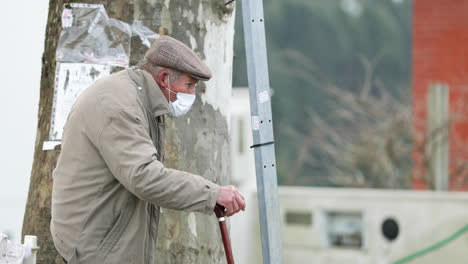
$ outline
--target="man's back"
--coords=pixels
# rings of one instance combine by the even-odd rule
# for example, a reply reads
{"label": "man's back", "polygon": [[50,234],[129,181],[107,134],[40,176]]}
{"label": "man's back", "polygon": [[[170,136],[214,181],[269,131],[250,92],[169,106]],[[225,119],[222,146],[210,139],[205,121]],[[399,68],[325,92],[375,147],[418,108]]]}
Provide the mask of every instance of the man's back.
{"label": "man's back", "polygon": [[[113,222],[117,221],[122,209],[126,203],[131,203],[135,207],[137,198],[126,189],[113,175],[106,163],[99,150],[99,144],[102,144],[100,134],[105,126],[123,109],[130,109],[144,117],[143,108],[139,99],[136,88],[126,71],[121,71],[98,81],[83,92],[73,107],[64,129],[61,154],[53,175],[54,184],[53,189],[52,220],[51,226],[54,239],[57,248],[62,255],[71,257],[73,250],[70,246],[80,247],[81,250],[86,250],[87,246],[78,244],[85,240],[88,245],[98,247],[108,232],[108,228],[113,226]],[[93,230],[94,234],[86,234],[86,229]],[[66,246],[59,241],[67,241]],[[86,251],[80,253],[86,256]]]}

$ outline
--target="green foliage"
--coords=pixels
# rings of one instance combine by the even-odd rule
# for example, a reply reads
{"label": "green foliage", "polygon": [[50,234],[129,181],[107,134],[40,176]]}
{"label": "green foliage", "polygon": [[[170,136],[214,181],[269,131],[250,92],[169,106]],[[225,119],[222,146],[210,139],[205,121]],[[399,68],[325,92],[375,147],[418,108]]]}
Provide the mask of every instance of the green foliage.
{"label": "green foliage", "polygon": [[[299,177],[292,182],[286,179],[297,157],[299,146],[304,142],[305,138],[290,135],[286,131],[291,128],[301,133],[311,128],[305,124],[310,109],[321,115],[338,108],[323,89],[328,85],[332,85],[353,93],[358,94],[367,89],[373,94],[380,90],[393,95],[409,93],[411,61],[411,1],[375,0],[358,0],[350,1],[358,4],[359,10],[354,13],[344,8],[345,0],[272,0],[264,2],[264,7],[269,66],[270,82],[275,94],[272,98],[274,119],[279,180],[280,184],[308,185],[333,185],[324,166],[303,166],[300,170]],[[239,0],[236,22],[235,53],[233,86],[247,86],[247,81],[242,23],[242,7]],[[318,158],[322,156],[319,152],[315,154]]]}

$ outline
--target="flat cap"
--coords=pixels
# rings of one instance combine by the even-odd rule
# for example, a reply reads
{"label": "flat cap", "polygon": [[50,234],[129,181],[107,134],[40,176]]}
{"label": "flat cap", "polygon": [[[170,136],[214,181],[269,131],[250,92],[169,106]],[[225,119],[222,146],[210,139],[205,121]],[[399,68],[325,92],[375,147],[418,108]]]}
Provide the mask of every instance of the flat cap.
{"label": "flat cap", "polygon": [[159,66],[173,69],[178,71],[187,73],[193,77],[204,81],[208,80],[212,77],[212,73],[206,64],[200,59],[196,53],[183,43],[169,36],[161,36],[155,40],[147,51],[144,57],[145,61]]}

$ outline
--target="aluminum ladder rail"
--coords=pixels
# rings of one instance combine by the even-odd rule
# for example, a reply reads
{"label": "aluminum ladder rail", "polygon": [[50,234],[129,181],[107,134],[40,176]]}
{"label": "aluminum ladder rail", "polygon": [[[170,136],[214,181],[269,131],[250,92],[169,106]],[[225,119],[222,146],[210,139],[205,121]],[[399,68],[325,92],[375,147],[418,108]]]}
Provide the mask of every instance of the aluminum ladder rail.
{"label": "aluminum ladder rail", "polygon": [[274,144],[273,123],[270,98],[271,94],[269,82],[263,8],[262,0],[242,0],[242,8],[244,32],[250,101],[252,122],[253,146],[255,157],[255,161],[260,222],[263,262],[265,264],[277,264],[282,263],[282,250],[279,201],[276,171],[275,151]]}

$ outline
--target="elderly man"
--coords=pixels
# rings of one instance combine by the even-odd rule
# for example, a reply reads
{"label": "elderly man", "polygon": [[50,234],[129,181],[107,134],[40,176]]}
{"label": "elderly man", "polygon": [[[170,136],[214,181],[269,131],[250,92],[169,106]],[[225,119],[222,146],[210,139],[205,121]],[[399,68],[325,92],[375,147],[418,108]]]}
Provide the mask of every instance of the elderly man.
{"label": "elderly man", "polygon": [[229,216],[245,209],[244,197],[232,186],[219,186],[199,176],[190,173],[163,167],[163,132],[165,115],[180,116],[188,112],[195,99],[195,87],[199,80],[211,79],[211,72],[192,50],[182,43],[170,37],[161,36],[145,54],[145,63],[141,66],[124,70],[101,79],[84,91],[73,106],[63,133],[62,150],[53,174],[52,212],[51,229],[53,240],[58,251],[68,263],[154,263],[154,252],[159,216],[159,207],[200,212],[211,215],[216,204],[224,206]]}

